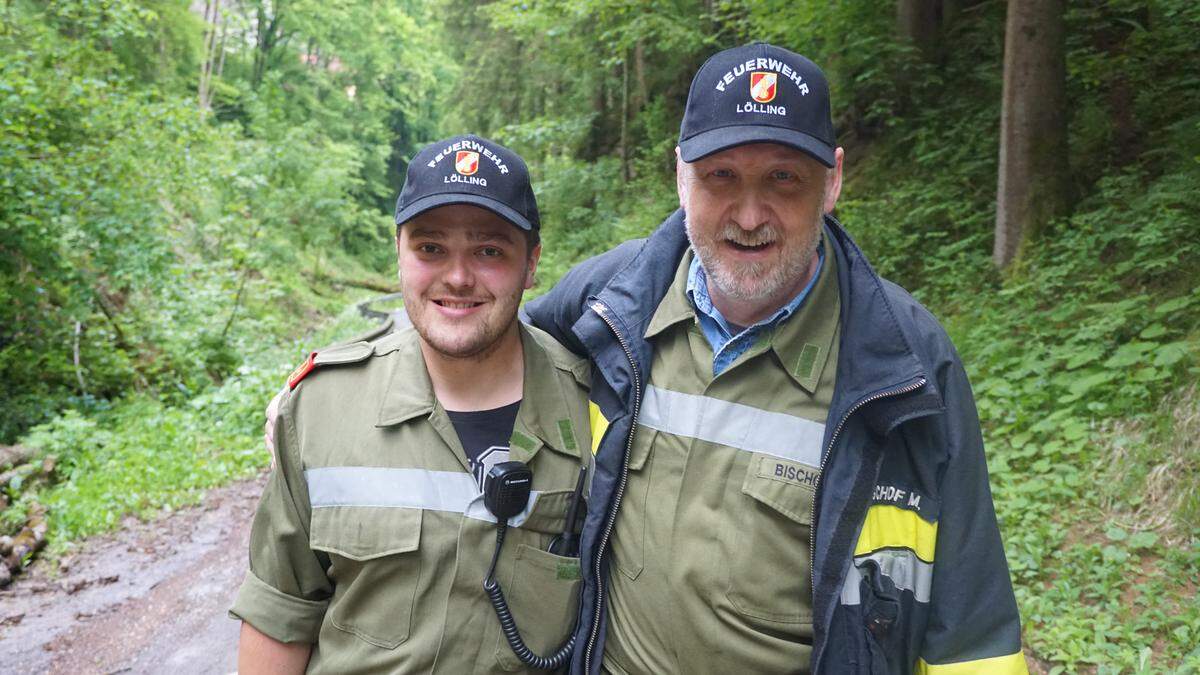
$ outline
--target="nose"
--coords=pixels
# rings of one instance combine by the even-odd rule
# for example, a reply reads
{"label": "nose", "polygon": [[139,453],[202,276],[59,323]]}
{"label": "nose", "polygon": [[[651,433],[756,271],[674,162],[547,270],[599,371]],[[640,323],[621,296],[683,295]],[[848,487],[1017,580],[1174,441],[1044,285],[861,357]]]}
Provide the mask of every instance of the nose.
{"label": "nose", "polygon": [[468,289],[473,288],[475,279],[473,271],[471,267],[469,256],[454,256],[447,267],[443,280],[448,287],[455,289]]}
{"label": "nose", "polygon": [[764,199],[755,190],[746,190],[738,197],[731,214],[732,219],[737,226],[746,231],[753,231],[766,224],[770,217],[769,207]]}

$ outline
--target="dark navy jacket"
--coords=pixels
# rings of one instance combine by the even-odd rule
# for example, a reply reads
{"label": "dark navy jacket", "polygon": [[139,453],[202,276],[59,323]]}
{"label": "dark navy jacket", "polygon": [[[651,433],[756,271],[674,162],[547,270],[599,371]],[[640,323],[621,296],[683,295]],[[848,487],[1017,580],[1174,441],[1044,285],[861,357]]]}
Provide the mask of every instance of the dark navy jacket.
{"label": "dark navy jacket", "polygon": [[[826,426],[823,467],[813,525],[813,582],[814,640],[811,670],[818,673],[1025,672],[1018,614],[990,495],[977,412],[967,378],[953,346],[935,319],[903,289],[880,278],[836,219],[826,217],[827,250],[836,256],[841,302],[841,340],[835,391]],[[609,424],[599,443],[582,545],[584,588],[572,673],[598,673],[604,646],[612,524],[618,513],[628,471],[627,460],[654,346],[642,337],[688,245],[679,210],[646,239],[627,242],[574,268],[546,295],[526,305],[525,318],[595,363],[591,398]]]}

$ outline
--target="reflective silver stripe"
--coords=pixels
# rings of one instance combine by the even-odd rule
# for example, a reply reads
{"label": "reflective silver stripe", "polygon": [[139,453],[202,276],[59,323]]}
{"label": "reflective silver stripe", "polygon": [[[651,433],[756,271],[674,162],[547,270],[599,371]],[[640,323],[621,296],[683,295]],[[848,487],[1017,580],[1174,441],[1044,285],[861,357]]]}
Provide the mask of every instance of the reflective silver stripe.
{"label": "reflective silver stripe", "polygon": [[778,458],[802,463],[815,468],[820,466],[824,424],[787,414],[767,411],[746,405],[704,396],[686,394],[650,386],[646,389],[638,422],[647,427],[680,436],[702,440],[749,452],[768,454]]}
{"label": "reflective silver stripe", "polygon": [[[469,473],[378,467],[325,467],[305,470],[311,508],[342,506],[403,508],[460,513],[469,518],[491,522],[497,521],[487,510],[473,477]],[[540,492],[532,491],[525,510],[508,521],[511,526],[520,527],[534,507]]]}
{"label": "reflective silver stripe", "polygon": [[888,577],[899,590],[907,590],[912,591],[917,602],[928,603],[930,599],[933,570],[933,564],[920,560],[913,551],[900,549],[886,549],[856,558],[848,571],[841,595],[841,604],[846,605],[860,605],[860,582],[867,574],[860,568],[869,560],[877,563],[883,575]]}

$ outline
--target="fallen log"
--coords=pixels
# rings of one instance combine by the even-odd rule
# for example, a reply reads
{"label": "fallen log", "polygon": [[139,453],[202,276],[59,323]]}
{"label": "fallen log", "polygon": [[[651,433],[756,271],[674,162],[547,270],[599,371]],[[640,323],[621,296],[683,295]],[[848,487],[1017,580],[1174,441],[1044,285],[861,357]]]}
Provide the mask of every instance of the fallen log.
{"label": "fallen log", "polygon": [[359,279],[333,276],[322,273],[316,273],[305,270],[301,274],[309,279],[314,281],[365,289],[388,294],[400,292],[399,283],[387,283],[371,279]]}
{"label": "fallen log", "polygon": [[0,445],[0,467],[11,467],[23,464],[28,461],[38,453],[38,449],[22,445]]}
{"label": "fallen log", "polygon": [[31,480],[40,483],[47,482],[53,474],[57,461],[55,457],[49,455],[39,463],[33,463],[23,464],[15,468],[0,474],[0,490],[8,488],[15,478],[20,477],[23,489]]}
{"label": "fallen log", "polygon": [[39,504],[34,504],[30,510],[30,516],[26,524],[16,536],[12,537],[11,551],[3,559],[3,566],[9,575],[0,574],[0,587],[8,584],[11,580],[11,576],[19,573],[33,556],[45,546],[48,527],[45,508]]}

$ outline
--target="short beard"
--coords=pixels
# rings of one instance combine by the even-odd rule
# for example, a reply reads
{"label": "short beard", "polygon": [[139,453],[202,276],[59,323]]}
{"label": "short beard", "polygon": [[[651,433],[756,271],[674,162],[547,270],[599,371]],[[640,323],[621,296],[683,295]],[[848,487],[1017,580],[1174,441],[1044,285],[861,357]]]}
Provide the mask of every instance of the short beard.
{"label": "short beard", "polygon": [[[784,245],[790,250],[782,251],[785,257],[776,264],[754,263],[734,268],[721,260],[716,251],[719,244],[711,243],[729,239],[745,242],[780,240],[773,227],[766,225],[750,234],[731,224],[726,226],[715,238],[702,240],[695,235],[685,214],[685,227],[689,241],[704,270],[707,282],[724,295],[737,301],[756,303],[775,298],[808,270],[813,260],[821,233],[820,227],[812,229],[812,236],[803,241]],[[790,251],[796,251],[792,257],[786,257]]]}
{"label": "short beard", "polygon": [[[410,321],[424,344],[440,356],[448,359],[481,362],[493,355],[501,346],[504,338],[518,321],[518,309],[524,289],[519,289],[507,298],[496,298],[495,302],[498,308],[503,310],[511,305],[511,312],[503,312],[497,317],[504,325],[497,326],[486,318],[476,326],[470,334],[454,333],[452,340],[445,340],[436,329],[432,330],[425,316],[426,308],[418,302],[411,309],[406,308]],[[400,275],[401,286],[403,289],[403,275]],[[503,318],[507,314],[507,321]]]}
{"label": "short beard", "polygon": [[437,354],[447,359],[484,362],[496,352],[503,342],[503,338],[518,319],[514,313],[505,326],[498,330],[494,330],[490,323],[485,322],[481,325],[479,330],[466,341],[451,345],[439,341],[436,336],[426,332],[424,325],[414,322],[414,327],[425,344]]}

